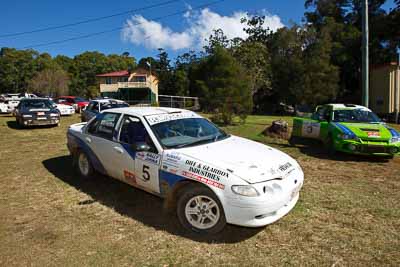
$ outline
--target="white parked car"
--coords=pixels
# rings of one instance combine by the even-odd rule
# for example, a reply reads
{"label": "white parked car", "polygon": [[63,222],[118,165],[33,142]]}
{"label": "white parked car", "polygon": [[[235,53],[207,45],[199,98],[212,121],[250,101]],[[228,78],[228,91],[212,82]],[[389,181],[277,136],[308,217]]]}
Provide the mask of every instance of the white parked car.
{"label": "white parked car", "polygon": [[298,200],[304,177],[302,169],[296,161],[285,153],[268,146],[236,136],[229,135],[204,118],[193,112],[179,109],[150,107],[129,107],[106,110],[87,122],[71,125],[68,130],[68,147],[74,159],[74,164],[79,174],[84,177],[92,177],[94,170],[154,194],[167,199],[177,213],[179,220],[184,227],[202,233],[215,233],[223,229],[226,223],[251,227],[258,227],[273,223],[288,213],[295,205]]}
{"label": "white parked car", "polygon": [[0,102],[0,113],[9,113],[11,112],[7,104],[7,102]]}
{"label": "white parked car", "polygon": [[65,115],[71,115],[75,114],[75,108],[69,105],[61,104],[54,104],[56,105],[56,109],[59,110],[60,114],[60,115],[64,116]]}

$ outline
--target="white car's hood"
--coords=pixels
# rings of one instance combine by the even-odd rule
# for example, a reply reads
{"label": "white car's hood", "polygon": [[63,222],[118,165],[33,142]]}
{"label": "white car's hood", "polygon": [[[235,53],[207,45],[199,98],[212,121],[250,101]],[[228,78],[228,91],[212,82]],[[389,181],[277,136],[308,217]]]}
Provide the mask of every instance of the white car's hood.
{"label": "white car's hood", "polygon": [[296,161],[283,152],[257,142],[234,136],[232,136],[226,139],[208,144],[179,149],[179,153],[185,154],[186,156],[223,168],[246,181],[250,183],[256,183],[278,178],[283,177],[299,166]]}

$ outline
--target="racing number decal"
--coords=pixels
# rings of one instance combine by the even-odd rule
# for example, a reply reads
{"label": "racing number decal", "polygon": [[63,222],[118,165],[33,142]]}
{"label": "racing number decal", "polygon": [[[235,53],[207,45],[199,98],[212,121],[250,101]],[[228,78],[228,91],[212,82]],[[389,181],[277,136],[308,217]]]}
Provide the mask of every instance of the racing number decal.
{"label": "racing number decal", "polygon": [[159,172],[161,155],[150,152],[137,152],[135,158],[135,165],[136,183],[140,186],[148,190],[158,193],[160,192],[159,183]]}
{"label": "racing number decal", "polygon": [[302,136],[305,137],[314,138],[318,138],[320,134],[320,123],[316,122],[309,122],[305,121],[303,122],[302,131]]}
{"label": "racing number decal", "polygon": [[142,174],[143,179],[146,181],[150,180],[150,174],[148,170],[149,170],[149,166],[145,165],[143,165]]}

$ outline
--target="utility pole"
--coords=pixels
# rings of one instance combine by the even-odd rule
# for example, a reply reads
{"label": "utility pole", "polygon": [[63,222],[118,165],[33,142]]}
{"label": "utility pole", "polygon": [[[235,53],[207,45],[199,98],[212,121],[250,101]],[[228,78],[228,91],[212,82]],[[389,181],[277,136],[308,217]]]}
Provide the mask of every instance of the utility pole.
{"label": "utility pole", "polygon": [[369,51],[368,46],[369,42],[369,38],[368,15],[368,0],[362,0],[362,104],[367,107],[369,106]]}
{"label": "utility pole", "polygon": [[395,72],[395,123],[399,123],[399,114],[400,90],[400,47],[398,50],[398,60]]}

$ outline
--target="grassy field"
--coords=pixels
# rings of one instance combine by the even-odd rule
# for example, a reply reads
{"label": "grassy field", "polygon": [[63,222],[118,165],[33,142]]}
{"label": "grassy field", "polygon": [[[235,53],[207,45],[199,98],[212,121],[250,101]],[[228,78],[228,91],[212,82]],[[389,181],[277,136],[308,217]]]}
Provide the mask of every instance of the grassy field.
{"label": "grassy field", "polygon": [[250,138],[270,145],[282,150],[297,159],[305,171],[305,182],[299,202],[294,210],[278,222],[266,227],[254,229],[231,226],[213,238],[202,238],[183,231],[176,218],[164,212],[162,200],[117,181],[101,176],[91,181],[80,180],[71,168],[71,161],[66,146],[66,132],[68,125],[79,121],[79,115],[63,118],[61,126],[53,128],[17,129],[14,117],[2,115],[0,122],[0,266],[73,266],[90,265],[111,266],[228,265],[258,266],[281,265],[349,266],[400,266],[400,156],[391,161],[340,155],[329,158],[319,144],[291,148],[285,141],[263,137],[260,133],[275,117],[252,116],[245,125],[226,127],[228,132]]}

